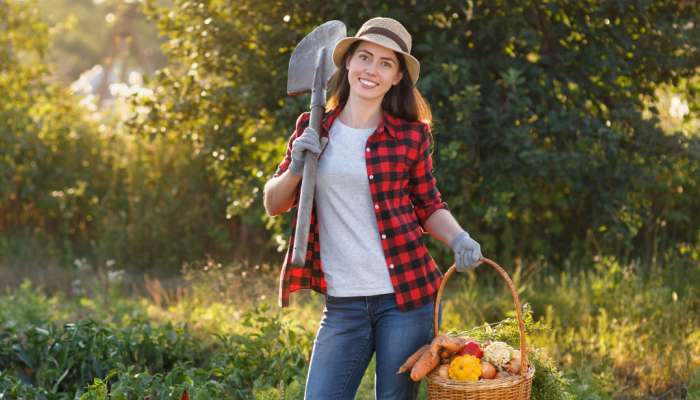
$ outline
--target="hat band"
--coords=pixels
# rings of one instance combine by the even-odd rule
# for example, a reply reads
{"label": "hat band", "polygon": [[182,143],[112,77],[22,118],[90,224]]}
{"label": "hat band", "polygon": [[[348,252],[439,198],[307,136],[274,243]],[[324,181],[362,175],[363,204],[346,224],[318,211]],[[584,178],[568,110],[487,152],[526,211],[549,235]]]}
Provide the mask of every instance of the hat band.
{"label": "hat band", "polygon": [[369,34],[377,34],[385,36],[397,43],[404,52],[408,53],[408,47],[404,41],[396,34],[392,31],[388,29],[380,27],[371,27],[363,31],[357,36],[360,37]]}

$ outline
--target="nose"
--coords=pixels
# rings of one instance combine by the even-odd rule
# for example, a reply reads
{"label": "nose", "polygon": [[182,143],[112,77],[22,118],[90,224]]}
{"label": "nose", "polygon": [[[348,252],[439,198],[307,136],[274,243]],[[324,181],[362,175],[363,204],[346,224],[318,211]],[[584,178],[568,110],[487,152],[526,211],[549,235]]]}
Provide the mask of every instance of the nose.
{"label": "nose", "polygon": [[375,75],[375,73],[377,66],[376,67],[375,63],[369,63],[366,67],[365,71],[370,74],[373,75]]}

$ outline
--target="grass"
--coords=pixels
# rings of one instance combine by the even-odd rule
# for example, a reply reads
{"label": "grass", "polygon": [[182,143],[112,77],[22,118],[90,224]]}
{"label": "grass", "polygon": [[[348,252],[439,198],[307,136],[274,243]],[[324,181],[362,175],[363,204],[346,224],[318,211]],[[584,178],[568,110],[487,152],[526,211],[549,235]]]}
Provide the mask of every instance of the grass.
{"label": "grass", "polygon": [[[545,351],[554,361],[554,368],[561,369],[575,398],[588,399],[700,399],[700,292],[693,282],[700,282],[700,269],[697,264],[678,259],[642,272],[636,265],[622,265],[612,258],[601,258],[584,270],[546,268],[521,266],[510,270],[522,298],[532,311],[537,328],[529,333],[530,344]],[[138,286],[138,279],[110,271],[107,267],[77,266],[71,275],[69,288],[43,291],[40,273],[30,275],[38,282],[8,289],[0,300],[0,324],[12,323],[15,328],[39,324],[43,321],[67,322],[91,318],[116,326],[125,326],[134,321],[147,320],[157,324],[171,322],[184,323],[198,336],[250,334],[242,322],[246,311],[264,306],[284,323],[297,326],[311,339],[316,331],[323,310],[322,297],[308,292],[293,293],[291,307],[278,310],[276,304],[277,270],[271,266],[259,265],[247,270],[241,266],[224,266],[211,262],[201,265],[191,265],[184,269],[180,284],[169,284],[158,278],[144,277]],[[513,304],[509,294],[493,273],[482,268],[475,273],[457,276],[449,284],[444,295],[443,331],[460,330],[503,319],[512,312]],[[373,399],[374,363],[372,359],[358,391],[357,399]],[[278,389],[268,389],[259,396],[279,396]],[[302,379],[291,392],[304,390]],[[297,377],[305,376],[305,371],[296,371]],[[420,398],[426,398],[424,386]],[[308,358],[310,342],[305,349]]]}

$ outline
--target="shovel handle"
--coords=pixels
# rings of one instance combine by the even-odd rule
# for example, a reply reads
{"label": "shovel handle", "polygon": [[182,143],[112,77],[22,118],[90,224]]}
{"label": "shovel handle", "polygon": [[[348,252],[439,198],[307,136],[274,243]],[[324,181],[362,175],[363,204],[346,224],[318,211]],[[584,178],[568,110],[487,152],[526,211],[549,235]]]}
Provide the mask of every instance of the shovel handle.
{"label": "shovel handle", "polygon": [[[308,247],[308,240],[310,228],[310,223],[318,166],[318,156],[308,151],[305,156],[304,170],[301,185],[300,199],[298,205],[297,223],[295,233],[295,238],[292,251],[292,265],[299,267],[304,266]],[[313,105],[311,108],[309,126],[317,132],[320,132],[321,124],[321,119],[324,109],[322,105]]]}

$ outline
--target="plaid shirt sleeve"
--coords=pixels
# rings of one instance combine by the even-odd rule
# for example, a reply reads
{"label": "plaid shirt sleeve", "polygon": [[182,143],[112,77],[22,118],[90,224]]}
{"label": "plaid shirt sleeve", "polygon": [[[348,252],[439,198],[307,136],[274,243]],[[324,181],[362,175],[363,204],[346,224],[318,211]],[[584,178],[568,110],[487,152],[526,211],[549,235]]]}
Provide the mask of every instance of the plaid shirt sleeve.
{"label": "plaid shirt sleeve", "polygon": [[409,183],[411,201],[420,224],[425,232],[425,223],[432,214],[439,209],[447,209],[447,203],[442,200],[441,194],[437,187],[436,180],[433,174],[433,169],[432,158],[430,150],[430,127],[426,124],[422,124],[421,135],[421,141],[417,156],[410,168]]}
{"label": "plaid shirt sleeve", "polygon": [[[318,226],[316,222],[316,215],[315,206],[313,206],[311,216],[306,262],[304,266],[298,267],[292,265],[292,249],[295,238],[295,231],[297,215],[294,211],[292,215],[291,230],[288,242],[288,247],[280,273],[279,290],[279,306],[284,307],[289,306],[291,292],[303,289],[312,289],[320,293],[325,293],[326,287],[321,265]],[[284,173],[291,163],[291,150],[293,141],[302,134],[305,128],[309,125],[310,113],[305,112],[297,119],[295,129],[289,139],[286,152],[274,175],[276,177]],[[299,188],[297,188],[292,209],[298,205],[299,197]]]}

